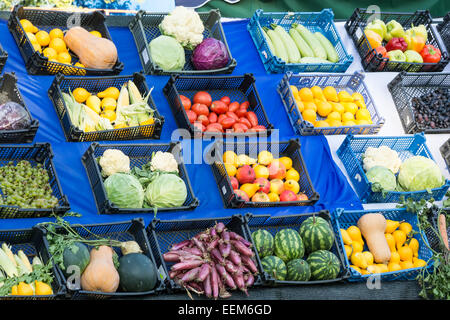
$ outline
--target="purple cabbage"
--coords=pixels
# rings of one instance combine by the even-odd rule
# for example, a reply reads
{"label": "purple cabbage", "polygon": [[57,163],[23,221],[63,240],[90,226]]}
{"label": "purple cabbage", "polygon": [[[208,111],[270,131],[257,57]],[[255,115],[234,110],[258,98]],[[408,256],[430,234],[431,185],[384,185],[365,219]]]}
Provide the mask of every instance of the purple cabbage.
{"label": "purple cabbage", "polygon": [[206,38],[194,49],[192,57],[192,62],[196,70],[210,70],[223,68],[227,65],[229,61],[229,57],[227,49],[223,42],[214,38]]}

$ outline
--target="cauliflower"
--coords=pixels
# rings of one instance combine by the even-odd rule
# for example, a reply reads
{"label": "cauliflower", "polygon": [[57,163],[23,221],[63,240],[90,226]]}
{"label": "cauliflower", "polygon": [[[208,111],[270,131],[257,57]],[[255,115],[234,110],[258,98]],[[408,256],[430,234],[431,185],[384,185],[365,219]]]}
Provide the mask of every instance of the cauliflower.
{"label": "cauliflower", "polygon": [[113,174],[118,173],[130,173],[130,161],[129,157],[119,150],[115,149],[108,149],[104,151],[102,156],[99,160],[99,164],[102,169],[102,176],[108,177]]}
{"label": "cauliflower", "polygon": [[194,11],[183,6],[177,6],[171,13],[165,16],[159,26],[162,34],[173,37],[184,47],[190,50],[192,50],[203,41],[204,26],[197,12]]}
{"label": "cauliflower", "polygon": [[168,152],[157,151],[153,156],[150,165],[151,170],[158,170],[166,172],[177,172],[178,174],[178,164],[175,158],[172,153]]}
{"label": "cauliflower", "polygon": [[395,175],[399,170],[400,166],[402,162],[399,157],[397,152],[386,146],[381,146],[377,148],[371,147],[367,148],[363,156],[363,167],[366,172],[375,166],[380,166],[385,167],[391,170]]}

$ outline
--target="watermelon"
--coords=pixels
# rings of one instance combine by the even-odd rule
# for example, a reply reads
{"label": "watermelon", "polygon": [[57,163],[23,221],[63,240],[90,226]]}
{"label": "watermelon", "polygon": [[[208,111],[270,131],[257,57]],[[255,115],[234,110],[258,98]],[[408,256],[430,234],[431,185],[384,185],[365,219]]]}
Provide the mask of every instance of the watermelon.
{"label": "watermelon", "polygon": [[299,233],[295,230],[287,228],[288,229],[283,229],[277,232],[274,239],[274,251],[275,255],[282,259],[286,263],[291,260],[299,258],[302,258],[305,252],[303,243]]}
{"label": "watermelon", "polygon": [[310,279],[311,273],[310,268],[308,264],[305,260],[301,259],[296,259],[289,261],[286,266],[287,268],[287,274],[286,279],[290,281],[307,281]]}
{"label": "watermelon", "polygon": [[271,276],[272,276],[276,279],[281,281],[286,279],[287,269],[285,264],[282,259],[276,256],[267,256],[261,260],[261,264],[265,272],[266,272]]}
{"label": "watermelon", "polygon": [[306,260],[311,270],[311,279],[316,280],[329,280],[334,279],[338,276],[340,269],[340,262],[337,256],[333,253],[327,250],[319,250],[311,253]]}
{"label": "watermelon", "polygon": [[260,258],[261,259],[267,256],[273,255],[274,245],[274,239],[271,233],[266,230],[262,229],[258,229],[260,230],[255,231],[252,233],[252,237],[255,247],[256,248]]}
{"label": "watermelon", "polygon": [[316,216],[312,216],[303,221],[299,229],[299,233],[301,237],[305,247],[306,252],[309,253],[319,250],[330,250],[334,244],[335,236],[333,231],[328,221],[323,218]]}

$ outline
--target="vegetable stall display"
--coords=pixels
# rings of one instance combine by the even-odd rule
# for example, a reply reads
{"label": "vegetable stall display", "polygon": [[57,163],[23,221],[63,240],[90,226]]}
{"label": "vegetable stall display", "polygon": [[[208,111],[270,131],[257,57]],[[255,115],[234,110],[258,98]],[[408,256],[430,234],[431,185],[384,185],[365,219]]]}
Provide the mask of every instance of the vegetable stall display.
{"label": "vegetable stall display", "polygon": [[105,23],[105,15],[102,11],[84,12],[79,14],[80,24],[73,26],[69,23],[73,18],[73,12],[48,10],[37,8],[26,8],[21,5],[16,5],[13,9],[9,19],[9,29],[18,47],[24,61],[28,73],[42,75],[56,74],[61,73],[67,75],[111,75],[120,73],[123,69],[123,64],[119,61],[118,51],[112,40]]}
{"label": "vegetable stall display", "polygon": [[[103,298],[114,296],[121,296],[127,293],[131,295],[153,294],[158,291],[161,285],[155,265],[153,255],[149,249],[148,239],[146,237],[142,220],[136,219],[129,221],[110,224],[88,225],[72,225],[63,218],[81,215],[71,212],[63,217],[56,217],[55,222],[46,222],[39,224],[45,231],[44,235],[48,246],[48,251],[52,260],[56,265],[71,295],[75,297],[82,295],[90,297]],[[79,287],[69,279],[72,274],[78,274],[80,278]]]}
{"label": "vegetable stall display", "polygon": [[208,12],[197,12],[193,9],[182,6],[177,6],[168,14],[139,11],[128,27],[133,35],[145,74],[208,74],[231,73],[237,64],[236,60],[232,58],[221,23],[221,18],[219,10],[212,10]]}

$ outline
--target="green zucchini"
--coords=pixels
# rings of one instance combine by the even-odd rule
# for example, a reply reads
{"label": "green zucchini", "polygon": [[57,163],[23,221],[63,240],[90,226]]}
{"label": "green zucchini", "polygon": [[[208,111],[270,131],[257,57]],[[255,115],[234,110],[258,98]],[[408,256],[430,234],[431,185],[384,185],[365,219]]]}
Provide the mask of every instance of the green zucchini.
{"label": "green zucchini", "polygon": [[283,42],[279,36],[275,31],[271,29],[266,28],[264,29],[271,40],[275,49],[275,55],[285,62],[288,63],[289,60],[287,52]]}
{"label": "green zucchini", "polygon": [[262,29],[262,32],[263,36],[265,39],[269,47],[270,51],[272,55],[275,55],[275,49],[271,40],[270,37],[269,37],[264,29]]}
{"label": "green zucchini", "polygon": [[339,61],[339,57],[335,48],[332,44],[323,34],[319,32],[315,32],[314,35],[319,41],[325,50],[327,54],[327,60],[331,61],[331,62],[335,63]]}
{"label": "green zucchini", "polygon": [[302,57],[313,57],[315,56],[313,51],[301,36],[298,31],[294,28],[290,28],[289,33],[291,37],[294,41]]}
{"label": "green zucchini", "polygon": [[314,34],[305,27],[301,25],[295,23],[291,26],[296,29],[302,37],[314,52],[314,56],[323,59],[327,59],[327,54],[325,50],[318,39],[314,36]]}
{"label": "green zucchini", "polygon": [[278,25],[274,24],[271,24],[271,26],[275,32],[279,35],[280,39],[282,40],[287,52],[288,56],[288,63],[298,63],[301,57],[300,53],[294,41],[289,35],[287,31],[282,27]]}
{"label": "green zucchini", "polygon": [[331,62],[325,59],[320,58],[316,57],[304,57],[300,59],[300,63],[309,64],[327,64],[331,63]]}

